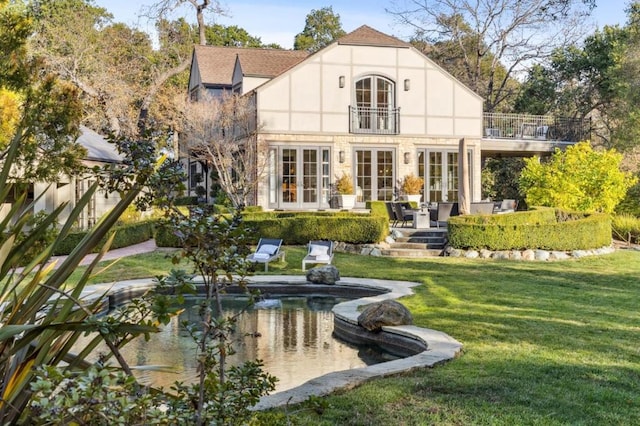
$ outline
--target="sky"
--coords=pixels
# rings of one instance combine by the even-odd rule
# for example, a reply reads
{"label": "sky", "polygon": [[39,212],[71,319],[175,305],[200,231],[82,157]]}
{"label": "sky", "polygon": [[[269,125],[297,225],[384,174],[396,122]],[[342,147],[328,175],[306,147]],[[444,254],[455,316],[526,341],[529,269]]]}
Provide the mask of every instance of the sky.
{"label": "sky", "polygon": [[[229,17],[217,17],[215,23],[226,25],[236,25],[244,29],[252,36],[259,37],[264,44],[276,43],[285,48],[292,48],[295,35],[303,31],[306,16],[314,9],[320,9],[330,5],[334,12],[340,16],[343,29],[348,33],[365,24],[387,34],[406,39],[409,34],[406,33],[407,29],[397,25],[392,15],[384,10],[392,8],[394,3],[403,2],[396,0],[337,0],[329,1],[299,0],[248,0],[232,1],[222,0],[221,4],[229,11]],[[113,14],[116,22],[122,22],[131,26],[138,26],[141,30],[152,31],[152,25],[138,18],[141,8],[153,4],[155,0],[94,0],[96,4],[106,9]],[[624,24],[626,20],[625,9],[630,0],[596,0],[597,6],[593,14],[593,28],[616,24]],[[188,5],[172,18],[183,16],[194,22],[194,14]]]}

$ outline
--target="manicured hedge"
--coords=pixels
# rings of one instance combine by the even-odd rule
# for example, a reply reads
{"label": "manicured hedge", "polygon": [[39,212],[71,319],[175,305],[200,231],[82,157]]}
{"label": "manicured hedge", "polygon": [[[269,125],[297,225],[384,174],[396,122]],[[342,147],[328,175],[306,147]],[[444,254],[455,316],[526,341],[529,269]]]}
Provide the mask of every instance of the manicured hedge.
{"label": "manicured hedge", "polygon": [[[388,219],[382,216],[347,212],[287,212],[271,211],[248,213],[244,214],[244,222],[254,238],[252,242],[256,244],[260,237],[267,238],[281,238],[285,244],[307,244],[310,240],[321,239],[351,243],[372,243],[381,241],[388,235]],[[167,227],[159,226],[156,235],[156,244],[160,247],[176,247],[180,244],[178,240]]]}
{"label": "manicured hedge", "polygon": [[475,215],[458,216],[450,218],[448,225],[449,242],[452,247],[463,249],[512,250],[535,249],[556,250],[560,251],[598,248],[609,245],[611,241],[611,222],[608,214],[596,213],[591,214],[576,212],[568,212],[555,209],[538,207],[532,210],[507,214],[485,216]]}
{"label": "manicured hedge", "polygon": [[[141,222],[117,226],[111,229],[107,235],[96,248],[94,252],[98,252],[111,234],[116,233],[114,240],[110,248],[113,249],[125,247],[147,241],[153,238],[154,234],[155,220],[148,220]],[[73,250],[87,234],[87,231],[71,232],[56,248],[54,255],[69,255]]]}
{"label": "manicured hedge", "polygon": [[388,214],[386,206],[384,201],[370,201],[366,203],[366,208],[370,210],[371,215],[381,216],[387,218],[388,218]]}

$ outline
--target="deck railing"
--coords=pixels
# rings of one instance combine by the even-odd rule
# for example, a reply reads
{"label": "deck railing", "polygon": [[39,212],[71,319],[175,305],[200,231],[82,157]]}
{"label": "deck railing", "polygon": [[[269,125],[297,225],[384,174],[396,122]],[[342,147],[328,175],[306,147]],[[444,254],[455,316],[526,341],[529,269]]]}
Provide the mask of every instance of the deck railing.
{"label": "deck railing", "polygon": [[400,108],[383,108],[357,107],[349,106],[350,116],[350,133],[381,134],[399,134],[399,126]]}
{"label": "deck railing", "polygon": [[500,113],[484,113],[483,138],[488,139],[528,139],[546,141],[578,142],[582,140],[590,139],[591,123],[590,119],[578,119],[545,115],[535,115]]}

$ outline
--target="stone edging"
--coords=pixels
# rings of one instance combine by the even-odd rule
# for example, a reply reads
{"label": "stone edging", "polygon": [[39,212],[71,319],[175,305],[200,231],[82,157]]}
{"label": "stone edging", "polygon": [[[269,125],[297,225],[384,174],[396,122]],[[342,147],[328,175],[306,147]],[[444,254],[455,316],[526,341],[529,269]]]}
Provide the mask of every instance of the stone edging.
{"label": "stone edging", "polygon": [[[414,326],[383,326],[383,332],[418,340],[426,344],[427,350],[409,357],[360,368],[329,373],[310,380],[297,387],[263,397],[252,409],[261,410],[304,402],[311,396],[324,396],[341,389],[350,389],[376,377],[383,377],[416,369],[428,367],[450,360],[459,355],[462,349],[462,344],[443,332]],[[360,314],[358,307],[388,299],[394,299],[413,294],[411,288],[420,285],[419,283],[372,279],[350,278],[343,277],[338,284],[359,287],[371,287],[385,290],[385,293],[344,302],[337,305],[333,308],[334,317],[338,320],[357,325],[357,318]],[[306,277],[298,276],[253,276],[250,281],[287,281],[293,283],[306,284]]]}
{"label": "stone edging", "polygon": [[444,256],[463,258],[471,258],[511,260],[534,261],[547,261],[575,259],[589,256],[610,254],[615,252],[615,248],[611,246],[588,250],[557,251],[553,251],[537,249],[492,251],[484,249],[478,250],[469,250],[457,249],[447,245],[444,251]]}
{"label": "stone edging", "polygon": [[[432,366],[452,359],[459,355],[462,349],[462,344],[443,332],[415,326],[387,326],[379,333],[381,341],[391,338],[395,340],[408,339],[414,340],[422,346],[426,345],[427,349],[412,356],[360,368],[329,373],[310,380],[297,387],[262,397],[252,409],[260,410],[284,406],[303,402],[311,396],[324,396],[341,389],[350,389],[376,377],[383,377],[408,371]],[[388,299],[395,299],[413,294],[412,288],[421,284],[413,282],[355,278],[343,278],[337,283],[342,286],[382,291],[383,293],[347,301],[334,306],[333,311],[336,320],[357,327],[357,318],[360,313],[358,307]],[[129,299],[137,296],[155,285],[152,278],[118,282],[114,284],[99,284],[87,286],[80,297],[85,301],[95,301],[99,299],[105,311],[109,309],[110,305],[122,303]],[[261,284],[273,282],[295,286],[308,284],[305,276],[254,276],[249,278],[249,283]]]}

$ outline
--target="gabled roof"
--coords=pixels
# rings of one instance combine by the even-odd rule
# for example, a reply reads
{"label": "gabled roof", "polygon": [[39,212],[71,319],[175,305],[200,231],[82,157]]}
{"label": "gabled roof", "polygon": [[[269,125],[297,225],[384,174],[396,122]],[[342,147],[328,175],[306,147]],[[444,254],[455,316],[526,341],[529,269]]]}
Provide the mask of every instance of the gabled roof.
{"label": "gabled roof", "polygon": [[194,58],[196,58],[202,84],[209,85],[231,85],[236,58],[239,58],[243,73],[247,75],[265,77],[274,77],[307,57],[308,53],[304,51],[228,47],[196,45],[194,49]]}
{"label": "gabled roof", "polygon": [[196,61],[202,84],[225,85],[231,85],[233,71],[237,55],[241,51],[246,49],[243,48],[197,45],[194,48],[194,58]]}
{"label": "gabled roof", "polygon": [[371,46],[394,47],[401,47],[408,48],[412,45],[399,39],[388,35],[374,29],[366,25],[364,25],[337,40],[338,44],[345,45],[362,45]]}
{"label": "gabled roof", "polygon": [[305,59],[309,55],[307,51],[293,50],[255,49],[246,49],[238,53],[238,58],[244,75],[269,78],[275,77]]}
{"label": "gabled roof", "polygon": [[122,161],[122,156],[117,151],[114,144],[110,143],[102,136],[90,129],[84,126],[80,126],[80,136],[77,138],[76,142],[82,146],[88,151],[85,159],[88,160],[111,163]]}

